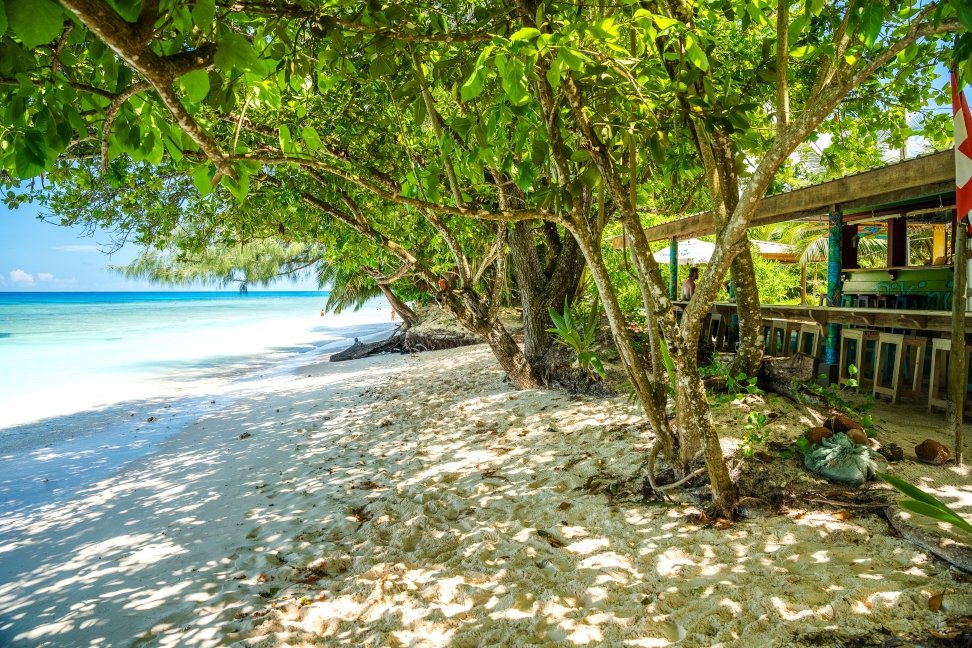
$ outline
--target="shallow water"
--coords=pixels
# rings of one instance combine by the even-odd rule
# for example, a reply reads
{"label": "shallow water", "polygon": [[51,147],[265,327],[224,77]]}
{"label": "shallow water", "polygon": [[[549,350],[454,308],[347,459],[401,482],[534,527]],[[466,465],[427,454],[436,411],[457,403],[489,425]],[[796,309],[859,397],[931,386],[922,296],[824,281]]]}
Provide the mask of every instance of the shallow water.
{"label": "shallow water", "polygon": [[191,292],[182,293],[0,293],[0,512],[49,501],[97,478],[146,453],[199,416],[254,391],[271,388],[271,382],[323,354],[346,348],[356,338],[383,338],[392,328],[387,302],[373,302],[357,313],[319,316],[327,293],[237,292]]}

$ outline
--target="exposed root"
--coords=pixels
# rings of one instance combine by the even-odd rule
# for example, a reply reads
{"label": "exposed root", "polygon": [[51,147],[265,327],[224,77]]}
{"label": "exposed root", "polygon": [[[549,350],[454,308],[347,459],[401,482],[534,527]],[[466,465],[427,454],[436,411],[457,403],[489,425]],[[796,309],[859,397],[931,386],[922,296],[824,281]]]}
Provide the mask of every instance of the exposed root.
{"label": "exposed root", "polygon": [[659,486],[652,486],[657,491],[667,491],[678,487],[690,481],[696,477],[705,473],[707,468],[703,466],[677,481],[672,483]]}
{"label": "exposed root", "polygon": [[654,474],[655,464],[657,457],[660,452],[662,444],[660,440],[656,440],[649,454],[647,462],[647,480],[652,491],[657,495],[666,500],[669,499],[662,489],[660,490]]}

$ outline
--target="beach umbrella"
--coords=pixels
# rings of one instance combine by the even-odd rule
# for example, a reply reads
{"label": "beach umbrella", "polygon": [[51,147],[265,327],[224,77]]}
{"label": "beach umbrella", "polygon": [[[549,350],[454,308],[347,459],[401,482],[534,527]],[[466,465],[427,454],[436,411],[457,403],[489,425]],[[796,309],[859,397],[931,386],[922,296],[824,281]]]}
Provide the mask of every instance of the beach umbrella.
{"label": "beach umbrella", "polygon": [[[715,248],[715,244],[697,239],[690,239],[678,242],[677,257],[678,264],[683,265],[689,264],[690,265],[707,263],[714,252]],[[670,257],[670,250],[668,246],[654,254],[654,259],[661,264],[668,264]]]}
{"label": "beach umbrella", "polygon": [[[698,239],[689,239],[678,242],[677,261],[678,265],[692,265],[708,263],[715,249],[715,244]],[[752,240],[751,244],[759,254],[765,258],[785,262],[796,262],[796,248],[792,245],[774,242]],[[670,248],[666,247],[653,254],[654,259],[660,264],[668,264],[670,257]]]}

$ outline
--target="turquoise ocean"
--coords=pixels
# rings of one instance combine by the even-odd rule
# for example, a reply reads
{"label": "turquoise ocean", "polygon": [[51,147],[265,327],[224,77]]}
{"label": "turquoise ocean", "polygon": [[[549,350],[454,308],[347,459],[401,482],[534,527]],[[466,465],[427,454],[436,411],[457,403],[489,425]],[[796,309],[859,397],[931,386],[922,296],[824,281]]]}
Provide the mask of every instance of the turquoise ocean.
{"label": "turquoise ocean", "polygon": [[352,344],[354,339],[382,339],[393,329],[387,302],[375,301],[357,312],[320,316],[327,292],[221,292],[13,293],[0,293],[0,514],[49,503],[153,450],[161,440],[176,433],[202,414],[258,390],[269,380]]}

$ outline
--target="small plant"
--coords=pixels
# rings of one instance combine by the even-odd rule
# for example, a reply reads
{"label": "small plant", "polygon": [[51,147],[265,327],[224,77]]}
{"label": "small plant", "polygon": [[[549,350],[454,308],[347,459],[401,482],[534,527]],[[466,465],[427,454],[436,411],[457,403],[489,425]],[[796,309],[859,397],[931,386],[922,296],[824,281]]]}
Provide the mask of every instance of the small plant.
{"label": "small plant", "polygon": [[804,436],[799,436],[791,446],[781,451],[779,456],[783,459],[788,459],[793,456],[798,452],[801,454],[806,455],[810,451],[812,447],[809,440]]}
{"label": "small plant", "polygon": [[857,376],[858,372],[856,365],[850,364],[847,370],[850,377],[846,382],[847,387],[856,389],[859,385],[858,381],[855,376]]}
{"label": "small plant", "polygon": [[769,434],[764,430],[767,420],[767,416],[760,412],[752,411],[748,413],[741,448],[745,457],[752,457],[754,450],[754,446],[765,441]]}
{"label": "small plant", "polygon": [[967,533],[972,535],[972,524],[958,515],[955,511],[933,496],[914,485],[886,473],[877,472],[877,476],[911,499],[904,499],[899,501],[899,505],[905,510],[950,524]]}
{"label": "small plant", "polygon": [[603,379],[605,374],[602,362],[593,350],[596,339],[596,326],[599,316],[597,305],[593,306],[587,317],[579,326],[565,299],[563,315],[559,314],[552,307],[547,310],[555,326],[546,330],[554,335],[557,342],[572,350],[575,354],[574,367],[586,369],[593,374]]}
{"label": "small plant", "polygon": [[732,396],[744,393],[756,395],[760,395],[764,392],[757,386],[757,376],[748,377],[745,373],[741,372],[736,375],[726,374],[726,382],[727,392]]}
{"label": "small plant", "polygon": [[667,346],[663,340],[660,346],[660,352],[663,364],[665,368],[669,381],[668,392],[670,397],[674,400],[675,398],[677,389],[675,365]]}

